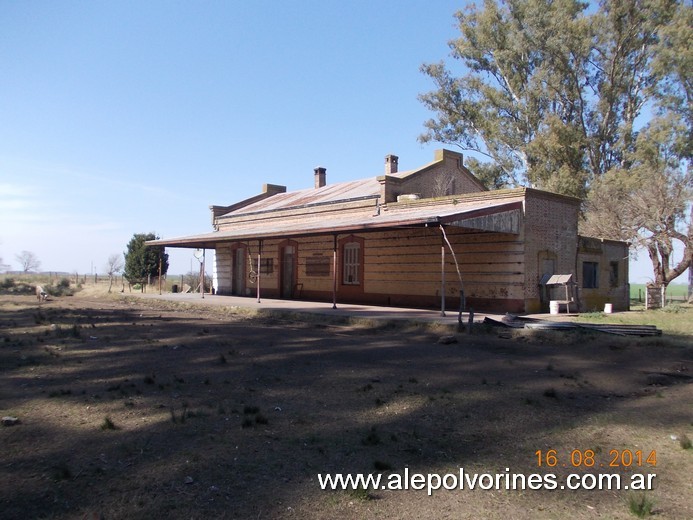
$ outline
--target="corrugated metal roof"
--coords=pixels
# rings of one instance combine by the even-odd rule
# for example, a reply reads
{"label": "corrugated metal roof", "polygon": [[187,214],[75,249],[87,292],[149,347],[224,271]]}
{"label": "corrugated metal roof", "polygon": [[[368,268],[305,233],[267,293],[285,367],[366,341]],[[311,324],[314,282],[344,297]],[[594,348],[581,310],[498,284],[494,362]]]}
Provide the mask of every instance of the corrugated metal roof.
{"label": "corrugated metal roof", "polygon": [[521,205],[516,196],[503,199],[478,200],[464,202],[440,201],[436,204],[416,204],[396,205],[380,210],[375,204],[371,207],[359,208],[355,210],[322,214],[318,218],[306,219],[304,215],[279,219],[269,219],[258,221],[242,222],[228,230],[171,239],[166,239],[148,242],[149,245],[159,245],[175,247],[204,247],[213,248],[217,242],[322,234],[373,231],[413,226],[434,225],[482,215],[495,214],[517,210]]}
{"label": "corrugated metal roof", "polygon": [[306,189],[278,194],[228,213],[221,216],[221,218],[243,214],[271,211],[331,202],[344,201],[369,197],[374,197],[380,195],[380,183],[374,178],[339,183],[318,188]]}

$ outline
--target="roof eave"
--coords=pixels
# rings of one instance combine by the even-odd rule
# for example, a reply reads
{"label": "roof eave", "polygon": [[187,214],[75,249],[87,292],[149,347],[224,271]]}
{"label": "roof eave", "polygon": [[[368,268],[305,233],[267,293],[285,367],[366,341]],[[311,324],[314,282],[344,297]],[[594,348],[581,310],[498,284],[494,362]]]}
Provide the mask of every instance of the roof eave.
{"label": "roof eave", "polygon": [[424,219],[415,219],[392,222],[337,226],[323,229],[300,229],[277,232],[272,231],[255,233],[251,236],[239,235],[232,235],[219,232],[217,237],[207,235],[183,237],[175,239],[163,239],[144,242],[146,246],[153,247],[159,246],[179,248],[214,248],[218,244],[222,242],[255,240],[262,239],[275,239],[287,237],[297,237],[338,234],[360,232],[393,230],[405,227],[426,227],[439,225],[441,221],[440,217],[431,217]]}

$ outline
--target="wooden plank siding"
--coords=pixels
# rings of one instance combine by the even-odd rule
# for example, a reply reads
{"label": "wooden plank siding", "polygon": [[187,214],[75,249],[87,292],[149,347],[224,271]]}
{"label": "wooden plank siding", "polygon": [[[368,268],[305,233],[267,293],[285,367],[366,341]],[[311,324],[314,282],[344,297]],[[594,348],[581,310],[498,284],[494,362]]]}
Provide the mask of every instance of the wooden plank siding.
{"label": "wooden plank siding", "polygon": [[[441,276],[441,247],[444,243],[439,228],[424,228],[366,235],[364,261],[364,291],[371,299],[392,304],[414,303],[437,308],[440,304]],[[523,265],[523,244],[513,234],[483,233],[454,228],[447,228],[448,237],[456,255],[468,304],[478,307],[517,307],[517,300],[521,301],[524,272]],[[445,251],[446,306],[456,308],[459,304],[460,283],[453,257],[446,244]]]}
{"label": "wooden plank siding", "polygon": [[231,260],[231,243],[219,243],[216,248],[215,253],[215,261],[213,267],[213,277],[215,285],[215,291],[220,294],[231,294],[231,271],[232,267]]}
{"label": "wooden plank siding", "polygon": [[[413,228],[395,231],[360,233],[353,235],[364,239],[363,263],[361,274],[362,291],[354,295],[353,287],[344,286],[341,279],[342,259],[337,255],[337,300],[361,303],[436,307],[440,305],[442,235],[438,228]],[[448,228],[448,237],[457,257],[467,300],[478,308],[517,308],[523,300],[524,266],[524,244],[513,234],[473,232],[456,228]],[[298,265],[295,297],[331,301],[333,282],[333,236],[296,237]],[[273,273],[261,275],[261,295],[276,299],[280,294],[281,262],[280,239],[262,240],[262,258],[273,258]],[[233,245],[225,243],[217,246],[216,274],[219,294],[229,294],[233,273]],[[453,258],[446,244],[445,249],[446,298],[450,309],[458,307],[460,283]],[[308,258],[325,258],[330,264],[329,275],[309,276],[307,272]],[[255,266],[259,243],[256,239],[235,243],[249,251]],[[246,292],[248,296],[256,295],[256,285],[246,279]],[[339,240],[350,235],[340,233]]]}

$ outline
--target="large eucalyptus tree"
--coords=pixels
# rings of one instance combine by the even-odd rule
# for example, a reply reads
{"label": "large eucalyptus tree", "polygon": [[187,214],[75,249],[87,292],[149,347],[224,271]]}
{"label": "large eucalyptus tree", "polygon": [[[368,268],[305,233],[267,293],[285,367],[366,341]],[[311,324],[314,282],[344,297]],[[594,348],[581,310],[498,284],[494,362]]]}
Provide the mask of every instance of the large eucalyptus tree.
{"label": "large eucalyptus tree", "polygon": [[[472,4],[456,15],[461,35],[450,43],[452,61],[423,65],[421,70],[435,82],[435,89],[419,98],[434,114],[419,140],[452,144],[474,153],[467,165],[491,186],[527,185],[587,199],[583,230],[608,238],[624,239],[647,250],[653,260],[656,282],[665,285],[691,264],[691,198],[692,80],[693,9],[689,2],[678,0],[604,0],[597,5],[573,0],[485,0],[482,5]],[[614,186],[618,185],[620,203],[641,198],[650,216],[634,203],[615,220]],[[673,240],[683,243],[683,262],[669,268]],[[668,198],[657,195],[663,190],[670,194]],[[656,190],[648,196],[642,189]]]}

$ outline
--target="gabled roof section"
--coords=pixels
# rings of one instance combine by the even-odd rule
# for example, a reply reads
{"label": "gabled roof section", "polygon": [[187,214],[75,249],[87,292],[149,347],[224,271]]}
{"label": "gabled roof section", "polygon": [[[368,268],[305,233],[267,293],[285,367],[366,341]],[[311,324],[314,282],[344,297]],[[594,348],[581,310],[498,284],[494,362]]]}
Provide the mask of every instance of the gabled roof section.
{"label": "gabled roof section", "polygon": [[[175,239],[152,241],[147,245],[164,245],[176,247],[213,247],[218,242],[306,235],[393,229],[409,226],[446,225],[486,232],[519,233],[525,191],[510,190],[489,192],[463,165],[463,154],[444,149],[435,151],[434,161],[414,170],[397,172],[397,156],[387,155],[385,175],[364,179],[325,185],[324,168],[315,168],[315,187],[289,192],[282,186],[265,184],[262,193],[228,206],[211,206],[214,232]],[[438,194],[439,180],[450,181],[450,191]]]}
{"label": "gabled roof section", "polygon": [[[342,203],[380,197],[380,205],[395,201],[398,195],[408,193],[407,189],[431,183],[424,176],[436,170],[451,172],[464,179],[461,193],[488,191],[485,187],[463,164],[463,154],[447,150],[436,150],[433,161],[417,169],[399,172],[395,171],[374,177],[288,192],[284,186],[266,185],[263,193],[230,206],[212,206],[213,218],[223,225],[223,221],[240,215],[287,210],[327,204]],[[267,186],[280,189],[267,190]],[[430,193],[423,197],[431,197]]]}
{"label": "gabled roof section", "polygon": [[392,173],[387,175],[401,179],[403,181],[410,180],[431,170],[438,167],[445,162],[453,163],[462,174],[467,177],[468,182],[476,186],[479,191],[488,191],[487,187],[463,165],[463,154],[445,149],[440,149],[435,151],[434,157],[433,161],[416,169]]}
{"label": "gabled roof section", "polygon": [[307,207],[315,205],[352,201],[378,197],[380,192],[380,183],[374,178],[338,183],[324,186],[320,188],[312,188],[289,192],[276,194],[271,197],[237,208],[220,216],[221,219],[242,215]]}
{"label": "gabled roof section", "polygon": [[270,184],[263,184],[263,192],[259,194],[228,206],[221,206],[213,205],[209,207],[212,212],[212,217],[213,219],[219,216],[232,211],[236,211],[240,209],[281,193],[286,193],[286,186]]}

